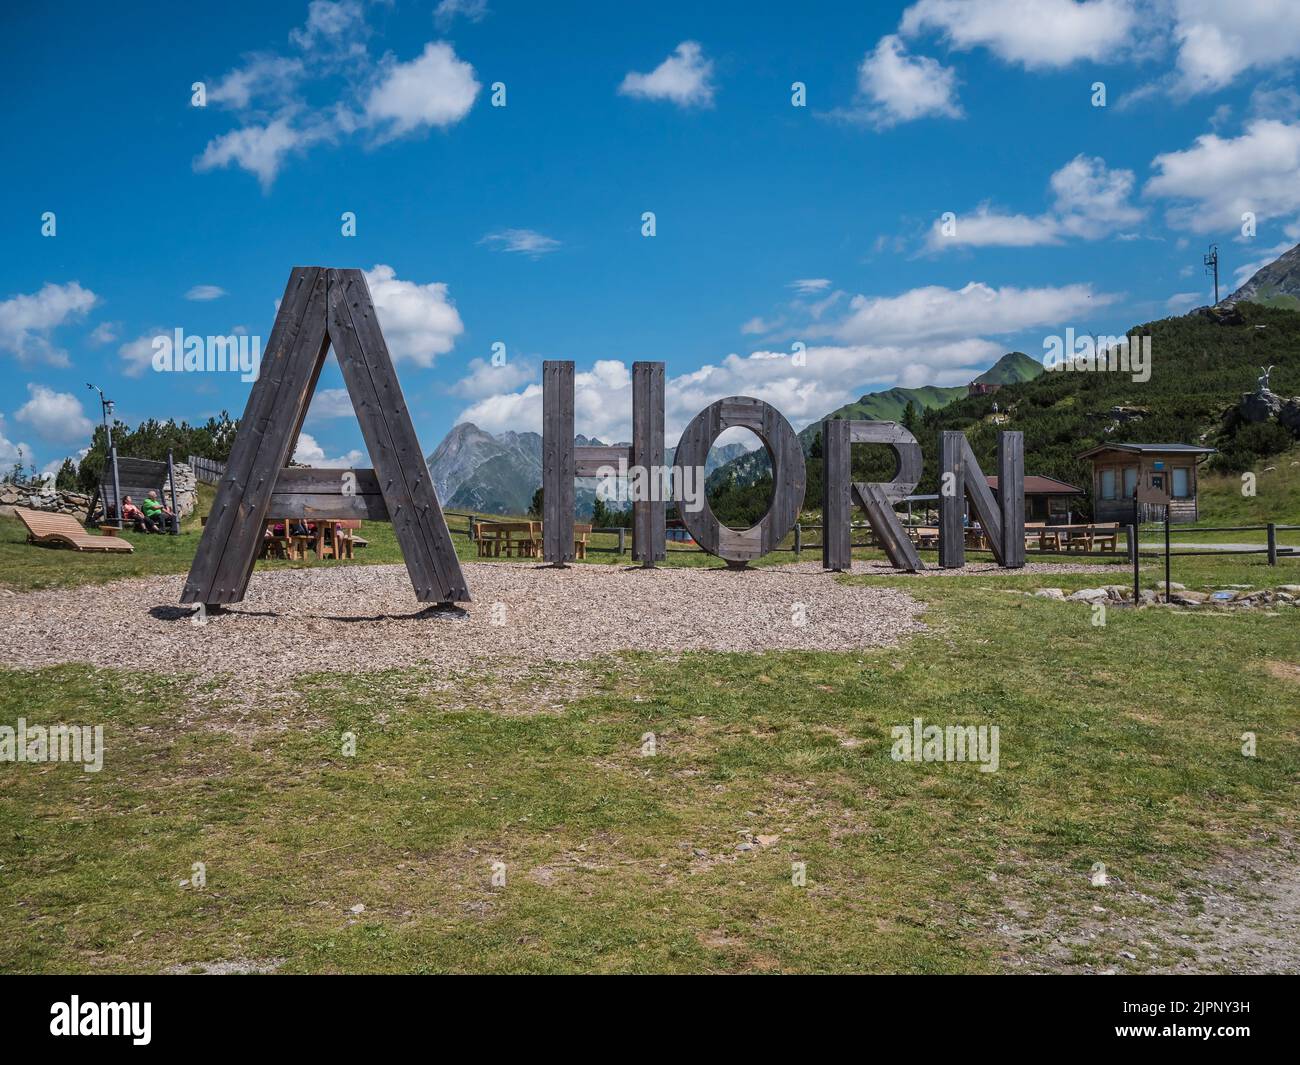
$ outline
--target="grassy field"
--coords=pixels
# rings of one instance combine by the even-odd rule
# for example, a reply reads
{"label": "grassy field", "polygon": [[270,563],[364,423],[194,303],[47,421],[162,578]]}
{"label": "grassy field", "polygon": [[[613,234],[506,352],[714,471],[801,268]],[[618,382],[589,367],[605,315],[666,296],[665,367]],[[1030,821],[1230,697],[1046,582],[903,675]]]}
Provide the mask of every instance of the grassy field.
{"label": "grassy field", "polygon": [[[689,654],[676,659],[628,652],[518,680],[472,679],[453,692],[431,691],[417,672],[299,678],[294,697],[251,708],[191,684],[181,671],[142,675],[77,666],[0,672],[0,721],[103,723],[108,748],[102,773],[59,764],[0,767],[0,971],[527,971],[1144,971],[1194,963],[1202,969],[1237,967],[1196,922],[1206,891],[1231,891],[1214,878],[1224,862],[1282,862],[1300,821],[1300,627],[1295,609],[1216,612],[1112,609],[1100,628],[1087,607],[1024,596],[1044,584],[1069,590],[1130,579],[1124,564],[1098,561],[1093,572],[1044,576],[1004,573],[962,577],[842,576],[850,584],[900,585],[927,604],[927,631],[898,648],[862,653]],[[198,536],[136,537],[137,554],[124,560],[30,548],[6,519],[0,522],[0,578],[16,591],[186,569]],[[890,729],[918,717],[939,725],[998,725],[1001,769],[983,774],[972,764],[893,762]],[[1300,561],[1268,567],[1258,558],[1175,559],[1174,578],[1191,587],[1300,583]],[[400,561],[389,526],[367,524],[366,562]],[[700,553],[673,552],[673,564],[718,564]],[[1242,756],[1244,732],[1259,737],[1256,757]],[[1111,883],[1092,886],[1095,863],[1105,863]],[[1145,586],[1164,574],[1160,564],[1145,562]],[[194,862],[204,863],[206,885],[193,884]],[[793,884],[794,863],[804,863],[806,884]]]}
{"label": "grassy field", "polygon": [[[209,699],[185,728],[177,721],[194,694],[183,676],[139,676],[74,666],[0,673],[0,720],[104,722],[109,751],[98,775],[65,764],[0,768],[0,971],[272,969],[283,971],[827,971],[984,972],[1029,967],[1147,970],[1193,954],[1198,874],[1229,853],[1272,851],[1297,831],[1300,760],[1300,651],[1295,612],[1258,611],[1224,617],[1116,609],[1099,629],[1087,608],[1019,595],[1047,582],[1068,590],[1122,577],[1120,567],[1099,567],[1099,575],[840,578],[855,583],[901,584],[926,602],[929,631],[899,648],[868,653],[693,654],[678,660],[627,653],[518,684],[474,681],[452,694],[426,692],[414,673],[301,679],[297,697],[253,711]],[[890,728],[917,717],[939,724],[998,724],[1002,768],[986,775],[972,765],[891,761]],[[1190,560],[1176,574],[1187,584],[1300,582],[1295,562],[1271,570],[1254,560]],[[532,694],[536,683],[568,693],[561,713]],[[1258,734],[1258,756],[1242,757],[1242,733]],[[1105,863],[1111,884],[1093,888],[1090,869]],[[1043,961],[1049,943],[1069,944],[1066,956]],[[805,863],[806,885],[792,884],[793,862]],[[206,886],[193,886],[193,862],[204,863]],[[357,736],[355,757],[341,750],[347,732]],[[653,732],[657,753],[643,756],[644,734]]]}

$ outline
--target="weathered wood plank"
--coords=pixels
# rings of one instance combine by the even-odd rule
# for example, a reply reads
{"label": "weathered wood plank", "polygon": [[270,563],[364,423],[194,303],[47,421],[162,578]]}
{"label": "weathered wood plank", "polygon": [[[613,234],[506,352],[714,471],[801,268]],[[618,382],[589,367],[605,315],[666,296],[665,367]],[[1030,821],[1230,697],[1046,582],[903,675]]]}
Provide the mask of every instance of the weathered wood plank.
{"label": "weathered wood plank", "polygon": [[308,520],[333,520],[357,518],[378,521],[390,521],[378,477],[373,469],[287,467],[280,472],[268,509],[269,518],[298,517]]}
{"label": "weathered wood plank", "polygon": [[942,431],[940,441],[940,476],[939,565],[944,568],[961,568],[965,563],[964,513],[965,509],[965,472],[963,458],[964,435],[956,431]]}
{"label": "weathered wood plank", "polygon": [[618,470],[620,458],[630,465],[632,450],[629,446],[607,445],[603,446],[585,446],[573,448],[575,477],[599,477],[603,469]]}
{"label": "weathered wood plank", "polygon": [[[312,267],[293,270],[215,502],[181,601],[214,604],[241,600],[263,541],[263,530],[271,505],[283,511],[275,517],[391,519],[419,600],[429,602],[468,601],[468,590],[379,326],[364,276],[359,270],[328,270]],[[331,341],[376,469],[354,471],[285,469]],[[355,494],[346,477],[355,473]]]}
{"label": "weathered wood plank", "polygon": [[554,566],[574,560],[575,487],[574,428],[574,362],[567,360],[543,360],[543,558]]}
{"label": "weathered wood plank", "polygon": [[855,482],[853,486],[854,493],[893,567],[915,573],[924,568],[916,548],[903,527],[886,492],[886,483]]}
{"label": "weathered wood plank", "polygon": [[[664,427],[664,362],[638,361],[633,363],[633,425],[632,464],[647,470],[649,474],[662,468],[665,462]],[[666,558],[666,502],[663,498],[656,500],[634,500],[632,506],[633,540],[632,557],[649,568]]]}
{"label": "weathered wood plank", "polygon": [[261,543],[262,527],[275,476],[287,461],[291,432],[316,370],[315,362],[324,357],[326,340],[324,315],[325,271],[316,267],[297,267],[291,273],[231,453],[181,597],[183,603],[216,604],[241,600]]}
{"label": "weathered wood plank", "polygon": [[823,568],[837,572],[851,570],[851,521],[852,499],[851,472],[851,423],[845,419],[825,418],[822,423],[823,515],[822,560]]}
{"label": "weathered wood plank", "polygon": [[355,494],[382,494],[378,477],[375,470],[366,468],[337,468],[287,467],[280,471],[275,484],[275,494],[298,493],[330,493],[345,494],[349,474]]}
{"label": "weathered wood plank", "polygon": [[1000,431],[998,441],[998,500],[1001,508],[1002,528],[1002,566],[1009,568],[1022,568],[1025,564],[1025,543],[1024,528],[1025,510],[1024,487],[1024,437],[1021,431]]}
{"label": "weathered wood plank", "polygon": [[1024,566],[1023,434],[1003,431],[999,436],[999,496],[995,497],[964,433],[946,430],[941,436],[940,564],[946,568],[959,568],[965,561],[965,531],[962,519],[965,502],[969,502],[972,515],[981,525],[990,549],[999,565],[1009,568]]}
{"label": "weathered wood plank", "polygon": [[892,503],[897,503],[913,492],[921,479],[923,464],[923,451],[911,432],[897,423],[850,419],[850,444],[882,444],[890,447],[895,457],[895,472],[888,482],[879,482],[886,498]]}
{"label": "weathered wood plank", "polygon": [[[851,514],[854,501],[860,506],[892,564],[897,568],[913,571],[923,568],[919,555],[893,509],[893,504],[912,492],[919,477],[922,459],[920,446],[910,432],[896,423],[838,419],[824,419],[822,431],[823,465],[823,566],[831,570],[851,569]],[[851,447],[853,443],[886,444],[895,454],[895,473],[889,482],[851,482]]]}
{"label": "weathered wood plank", "polygon": [[347,495],[332,493],[282,493],[278,491],[272,494],[268,507],[268,518],[297,518],[308,521],[325,520],[364,519],[374,521],[389,521],[387,505],[382,493]]}
{"label": "weathered wood plank", "polygon": [[334,346],[408,570],[419,601],[444,603],[470,601],[469,591],[378,321],[365,277],[359,269],[329,270],[329,338]]}
{"label": "weathered wood plank", "polygon": [[964,476],[964,487],[972,515],[980,524],[995,559],[999,564],[1003,564],[1003,532],[1000,507],[991,490],[965,435],[960,433]]}

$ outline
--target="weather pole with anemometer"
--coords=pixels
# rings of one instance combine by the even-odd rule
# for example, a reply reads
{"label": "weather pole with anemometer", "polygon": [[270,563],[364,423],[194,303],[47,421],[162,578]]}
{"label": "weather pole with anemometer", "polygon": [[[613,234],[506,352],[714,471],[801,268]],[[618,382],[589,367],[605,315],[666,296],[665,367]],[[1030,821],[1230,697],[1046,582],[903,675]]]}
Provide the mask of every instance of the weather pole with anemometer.
{"label": "weather pole with anemometer", "polygon": [[1207,253],[1202,259],[1208,273],[1212,273],[1214,280],[1214,302],[1216,306],[1219,301],[1219,276],[1218,271],[1219,257],[1217,244],[1211,244]]}
{"label": "weather pole with anemometer", "polygon": [[[92,383],[87,383],[88,388],[98,393],[101,401],[102,417],[106,435],[106,457],[111,464],[113,480],[115,507],[115,524],[118,529],[122,528],[122,512],[117,457],[112,437],[111,419],[114,409],[114,402],[106,397],[102,389]],[[107,504],[104,508],[104,518],[107,523],[109,518]]]}

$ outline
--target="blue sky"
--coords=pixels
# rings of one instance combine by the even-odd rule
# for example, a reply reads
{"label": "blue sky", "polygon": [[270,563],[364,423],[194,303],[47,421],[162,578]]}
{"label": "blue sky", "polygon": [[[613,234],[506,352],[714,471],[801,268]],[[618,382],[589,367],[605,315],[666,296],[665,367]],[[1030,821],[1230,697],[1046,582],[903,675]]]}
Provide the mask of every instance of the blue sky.
{"label": "blue sky", "polygon": [[[896,385],[963,383],[1012,348],[1041,357],[1046,335],[1113,332],[1209,301],[1201,257],[1211,240],[1220,243],[1225,288],[1300,239],[1300,97],[1293,77],[1300,41],[1293,0],[964,0],[905,4],[400,2],[235,3],[216,5],[51,3],[8,12],[1,42],[8,152],[0,174],[0,465],[12,465],[18,446],[42,468],[84,447],[99,405],[85,382],[102,385],[126,421],[242,412],[250,386],[233,373],[155,373],[150,363],[152,337],[172,333],[269,335],[277,299],[294,264],[365,268],[426,453],[465,417],[492,431],[540,427],[540,360],[574,358],[579,371],[578,431],[607,438],[627,436],[631,361],[666,360],[670,435],[709,401],[740,392],[771,400],[799,427],[862,392]],[[333,365],[325,373],[298,454],[306,462],[361,461],[362,443]],[[356,213],[356,236],[341,234],[343,212]],[[806,107],[792,106],[793,82],[806,85]],[[207,106],[193,107],[193,83],[203,82]],[[643,236],[643,213],[655,213],[655,236]],[[505,366],[490,365],[494,343],[504,345]]]}

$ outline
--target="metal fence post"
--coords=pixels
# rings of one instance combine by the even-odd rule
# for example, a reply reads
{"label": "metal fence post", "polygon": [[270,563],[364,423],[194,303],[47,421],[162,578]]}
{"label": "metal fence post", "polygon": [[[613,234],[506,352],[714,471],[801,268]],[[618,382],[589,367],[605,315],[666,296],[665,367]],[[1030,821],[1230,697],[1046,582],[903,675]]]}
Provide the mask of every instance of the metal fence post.
{"label": "metal fence post", "polygon": [[[123,529],[122,504],[117,451],[115,445],[110,445],[110,458],[114,491],[115,508],[116,512],[115,523],[118,529]],[[105,512],[107,518],[107,506]]]}
{"label": "metal fence post", "polygon": [[802,527],[800,523],[796,521],[794,528],[794,553],[797,555],[801,554],[802,548]]}
{"label": "metal fence post", "polygon": [[1165,503],[1165,602],[1169,602],[1169,503]]}
{"label": "metal fence post", "polygon": [[621,557],[625,552],[625,528],[621,526],[618,529],[618,551]]}
{"label": "metal fence post", "polygon": [[1272,566],[1277,566],[1277,553],[1276,524],[1270,521],[1267,525],[1267,538],[1268,564]]}
{"label": "metal fence post", "polygon": [[1129,527],[1130,539],[1130,546],[1133,568],[1133,581],[1134,603],[1135,607],[1140,603],[1140,582],[1138,536],[1139,523],[1138,518],[1138,506],[1135,493],[1133,508],[1133,524]]}

